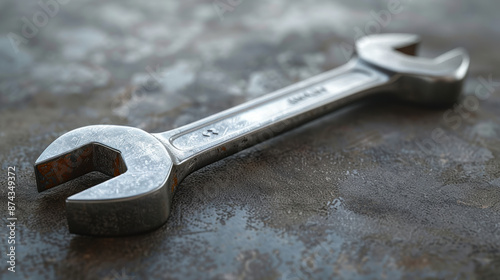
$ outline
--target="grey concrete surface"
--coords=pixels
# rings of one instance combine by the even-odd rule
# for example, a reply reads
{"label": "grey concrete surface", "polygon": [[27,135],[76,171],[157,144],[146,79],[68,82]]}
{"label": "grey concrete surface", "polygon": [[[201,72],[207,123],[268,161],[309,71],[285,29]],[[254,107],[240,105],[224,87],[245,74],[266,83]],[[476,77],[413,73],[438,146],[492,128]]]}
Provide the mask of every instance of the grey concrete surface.
{"label": "grey concrete surface", "polygon": [[[500,57],[498,53],[500,33],[499,3],[495,1],[284,1],[210,1],[63,1],[48,8],[50,15],[35,1],[0,1],[0,213],[2,218],[0,279],[429,279],[500,279]],[[122,124],[154,132],[175,128],[345,63],[356,36],[363,32],[411,32],[423,35],[422,55],[432,57],[458,46],[469,49],[472,65],[461,101],[451,108],[422,108],[383,99],[370,100],[351,106],[205,168],[189,176],[178,188],[171,216],[164,226],[147,234],[118,238],[98,238],[68,234],[65,212],[65,198],[108,178],[102,174],[90,174],[44,193],[37,193],[32,163],[49,143],[68,130],[91,124]],[[7,167],[16,166],[16,273],[7,271]]]}

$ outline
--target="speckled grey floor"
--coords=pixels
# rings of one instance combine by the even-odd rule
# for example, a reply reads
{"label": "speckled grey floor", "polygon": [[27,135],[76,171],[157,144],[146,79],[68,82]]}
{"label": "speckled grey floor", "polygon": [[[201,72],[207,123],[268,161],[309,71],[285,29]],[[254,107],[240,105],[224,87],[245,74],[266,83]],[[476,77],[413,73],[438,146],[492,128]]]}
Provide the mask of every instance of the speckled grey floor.
{"label": "speckled grey floor", "polygon": [[[7,218],[6,167],[17,166],[17,273],[9,273],[3,248],[0,273],[1,279],[202,279],[206,278],[223,279],[498,279],[500,275],[500,61],[498,50],[500,35],[499,3],[495,1],[390,1],[394,8],[385,1],[249,1],[96,1],[87,0],[52,6],[53,15],[44,21],[38,1],[0,1],[0,111],[1,217]],[[167,224],[152,233],[124,238],[96,238],[71,235],[67,231],[64,198],[108,178],[93,173],[45,193],[37,193],[31,164],[54,138],[72,129],[89,124],[120,124],[138,127],[150,132],[164,131],[188,123],[345,63],[358,32],[414,32],[424,36],[423,55],[432,57],[458,46],[468,48],[473,62],[462,101],[452,108],[436,109],[420,108],[385,100],[370,100],[344,109],[198,171],[182,182],[175,196],[173,212]],[[7,229],[3,226],[1,245],[5,249]],[[36,16],[37,26],[22,28]],[[375,18],[383,9],[385,17]]]}

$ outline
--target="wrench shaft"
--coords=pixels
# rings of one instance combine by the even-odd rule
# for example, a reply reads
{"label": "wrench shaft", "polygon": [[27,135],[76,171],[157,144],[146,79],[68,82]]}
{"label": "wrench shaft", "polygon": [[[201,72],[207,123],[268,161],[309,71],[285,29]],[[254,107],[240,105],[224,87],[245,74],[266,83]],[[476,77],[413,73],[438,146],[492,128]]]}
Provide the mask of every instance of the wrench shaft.
{"label": "wrench shaft", "polygon": [[167,148],[174,158],[174,165],[186,165],[184,176],[199,168],[291,129],[344,105],[379,91],[390,79],[388,75],[368,67],[356,60],[340,67],[253,100],[198,121],[173,130],[158,134],[154,134]]}

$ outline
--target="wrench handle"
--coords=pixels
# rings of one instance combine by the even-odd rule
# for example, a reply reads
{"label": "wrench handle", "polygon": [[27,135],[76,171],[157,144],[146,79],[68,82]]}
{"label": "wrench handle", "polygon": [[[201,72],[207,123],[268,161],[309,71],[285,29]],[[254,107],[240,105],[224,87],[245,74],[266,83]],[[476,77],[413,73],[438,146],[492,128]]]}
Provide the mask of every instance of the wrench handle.
{"label": "wrench handle", "polygon": [[347,64],[277,91],[176,129],[162,133],[154,134],[166,147],[171,154],[175,165],[187,165],[182,169],[184,174],[177,174],[182,178],[197,169],[256,144],[320,116],[339,107],[383,89],[390,79],[388,75],[364,64],[355,58]]}

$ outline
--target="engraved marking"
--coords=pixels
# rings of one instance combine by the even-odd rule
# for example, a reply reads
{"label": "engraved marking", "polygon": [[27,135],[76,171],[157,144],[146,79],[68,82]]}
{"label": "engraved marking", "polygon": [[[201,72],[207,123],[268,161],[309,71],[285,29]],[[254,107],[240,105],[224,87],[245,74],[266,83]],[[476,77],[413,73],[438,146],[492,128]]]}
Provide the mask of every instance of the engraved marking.
{"label": "engraved marking", "polygon": [[211,135],[218,135],[219,133],[215,128],[211,128],[207,130],[202,133],[203,135],[203,136],[207,137],[211,137]]}
{"label": "engraved marking", "polygon": [[295,104],[303,100],[320,95],[327,92],[325,88],[323,86],[319,86],[312,89],[309,89],[298,93],[288,98],[288,100],[291,104]]}

